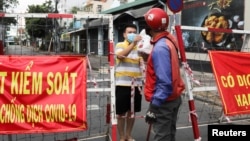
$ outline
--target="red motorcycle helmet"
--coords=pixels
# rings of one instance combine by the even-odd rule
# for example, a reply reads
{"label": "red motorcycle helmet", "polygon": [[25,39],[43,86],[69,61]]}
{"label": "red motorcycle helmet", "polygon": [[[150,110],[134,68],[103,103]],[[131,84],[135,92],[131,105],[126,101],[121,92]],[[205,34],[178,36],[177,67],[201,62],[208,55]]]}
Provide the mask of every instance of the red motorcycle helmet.
{"label": "red motorcycle helmet", "polygon": [[167,14],[163,9],[159,8],[151,8],[144,16],[145,20],[147,24],[152,30],[159,31],[166,30],[168,26],[169,22],[169,18]]}

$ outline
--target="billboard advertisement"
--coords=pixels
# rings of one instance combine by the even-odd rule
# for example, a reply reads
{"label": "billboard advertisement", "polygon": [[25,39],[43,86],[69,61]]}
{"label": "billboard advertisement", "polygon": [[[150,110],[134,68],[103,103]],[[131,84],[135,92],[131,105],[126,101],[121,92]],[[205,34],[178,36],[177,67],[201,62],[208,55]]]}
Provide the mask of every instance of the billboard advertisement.
{"label": "billboard advertisement", "polygon": [[[184,3],[184,6],[182,12],[181,21],[183,26],[189,26],[210,28],[223,29],[229,29],[244,30],[244,0],[189,0]],[[186,51],[193,52],[207,52],[207,50],[221,50],[240,51],[242,44],[242,35],[238,34],[219,32],[197,31],[191,30],[183,31],[183,35],[184,43]]]}

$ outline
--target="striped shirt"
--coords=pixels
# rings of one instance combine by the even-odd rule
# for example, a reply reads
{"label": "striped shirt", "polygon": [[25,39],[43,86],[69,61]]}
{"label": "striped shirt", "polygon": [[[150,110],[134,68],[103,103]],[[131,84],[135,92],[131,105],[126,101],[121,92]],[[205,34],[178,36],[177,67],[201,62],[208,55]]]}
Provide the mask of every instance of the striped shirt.
{"label": "striped shirt", "polygon": [[[131,86],[131,84],[134,77],[134,82],[135,86],[142,86],[142,75],[140,67],[140,63],[139,63],[141,58],[138,55],[137,47],[133,47],[135,48],[129,53],[127,57],[121,60],[117,58],[116,59],[116,67],[115,72],[116,82],[115,80],[116,86]],[[116,48],[115,50],[116,54],[124,49],[129,46],[129,42],[125,40],[126,41],[122,42],[116,44]]]}

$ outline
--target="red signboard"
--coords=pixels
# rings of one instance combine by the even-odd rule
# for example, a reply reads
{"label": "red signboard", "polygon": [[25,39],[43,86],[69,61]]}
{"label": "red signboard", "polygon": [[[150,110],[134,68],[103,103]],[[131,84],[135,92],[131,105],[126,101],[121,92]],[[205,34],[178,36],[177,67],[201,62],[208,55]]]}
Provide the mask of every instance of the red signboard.
{"label": "red signboard", "polygon": [[86,73],[86,58],[82,56],[0,56],[0,130],[0,134],[36,133],[57,132],[78,131],[87,129],[86,112]]}
{"label": "red signboard", "polygon": [[211,62],[216,81],[221,98],[224,110],[224,114],[227,115],[250,114],[250,60],[250,53],[237,52],[217,51],[209,51],[209,55]]}

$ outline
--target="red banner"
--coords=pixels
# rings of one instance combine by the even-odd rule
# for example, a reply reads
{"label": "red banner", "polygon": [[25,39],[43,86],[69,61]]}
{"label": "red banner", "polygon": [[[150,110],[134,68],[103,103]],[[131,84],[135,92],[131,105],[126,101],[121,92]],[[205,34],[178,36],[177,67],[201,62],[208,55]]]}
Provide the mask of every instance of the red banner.
{"label": "red banner", "polygon": [[227,115],[250,114],[250,57],[250,53],[237,52],[217,51],[209,51],[209,56],[211,61],[212,67],[215,77],[218,89],[218,91],[220,94],[224,110],[224,114]]}
{"label": "red banner", "polygon": [[36,133],[56,132],[77,131],[81,131],[87,129],[86,112],[86,78],[87,74],[86,69],[86,58],[82,56],[0,56],[0,130],[0,134]]}

